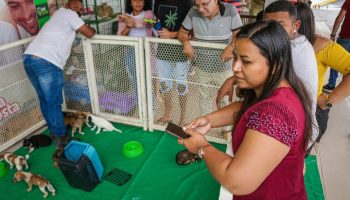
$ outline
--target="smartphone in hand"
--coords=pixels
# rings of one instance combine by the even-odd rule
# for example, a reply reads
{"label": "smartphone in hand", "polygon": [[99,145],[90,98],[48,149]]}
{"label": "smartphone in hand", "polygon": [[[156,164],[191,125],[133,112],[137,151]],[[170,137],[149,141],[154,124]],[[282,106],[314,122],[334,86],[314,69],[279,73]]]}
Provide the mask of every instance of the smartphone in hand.
{"label": "smartphone in hand", "polygon": [[183,128],[177,125],[170,122],[169,122],[165,130],[168,134],[169,133],[174,136],[180,138],[185,139],[189,137],[191,136],[189,135],[188,134],[184,132]]}

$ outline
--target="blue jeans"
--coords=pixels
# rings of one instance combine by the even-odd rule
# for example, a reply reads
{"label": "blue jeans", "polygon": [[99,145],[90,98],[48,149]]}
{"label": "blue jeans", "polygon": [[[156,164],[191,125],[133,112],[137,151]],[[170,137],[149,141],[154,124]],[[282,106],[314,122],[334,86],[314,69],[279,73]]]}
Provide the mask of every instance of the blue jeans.
{"label": "blue jeans", "polygon": [[156,61],[157,68],[157,72],[159,76],[160,88],[160,92],[163,94],[170,91],[173,87],[173,81],[171,80],[175,80],[177,93],[179,96],[183,96],[187,95],[188,91],[188,85],[187,80],[188,78],[189,66],[187,61],[181,62],[174,62],[158,59]]}
{"label": "blue jeans", "polygon": [[60,137],[65,136],[66,132],[66,127],[64,124],[64,120],[62,110],[62,106],[63,100],[62,91],[64,83],[64,76],[63,72],[60,68],[53,64],[41,58],[31,55],[24,55],[23,58],[24,68],[28,76],[28,77],[36,91],[40,102],[40,107],[45,120],[52,135]]}
{"label": "blue jeans", "polygon": [[[330,87],[335,87],[337,78],[338,76],[338,72],[332,69],[330,71],[330,75],[328,83],[329,88]],[[346,38],[338,38],[337,41],[338,45],[339,44],[345,49],[350,52],[350,39]]]}
{"label": "blue jeans", "polygon": [[319,128],[319,133],[318,137],[317,137],[315,142],[319,143],[325,132],[326,132],[329,118],[329,113],[330,109],[323,110],[318,106],[317,105],[316,114],[316,118]]}

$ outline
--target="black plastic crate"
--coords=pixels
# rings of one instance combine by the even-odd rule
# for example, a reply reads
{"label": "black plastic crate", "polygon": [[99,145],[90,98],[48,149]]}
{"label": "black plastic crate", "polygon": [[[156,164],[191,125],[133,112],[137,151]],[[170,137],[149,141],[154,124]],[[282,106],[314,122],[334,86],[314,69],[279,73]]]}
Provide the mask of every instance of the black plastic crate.
{"label": "black plastic crate", "polygon": [[100,183],[100,180],[93,165],[91,161],[87,156],[83,154],[79,160],[77,162],[70,160],[67,159],[64,154],[62,154],[59,160],[59,167],[66,179],[70,186],[72,187],[81,189],[85,191],[92,191],[95,186],[99,183]]}

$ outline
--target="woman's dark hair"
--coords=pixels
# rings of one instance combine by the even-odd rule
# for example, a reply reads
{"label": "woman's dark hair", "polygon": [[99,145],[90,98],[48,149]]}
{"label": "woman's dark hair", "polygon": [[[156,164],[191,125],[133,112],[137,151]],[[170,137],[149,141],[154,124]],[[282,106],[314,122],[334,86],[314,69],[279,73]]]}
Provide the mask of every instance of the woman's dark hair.
{"label": "woman's dark hair", "polygon": [[315,26],[314,15],[312,10],[307,3],[300,2],[295,5],[297,9],[297,19],[301,21],[301,25],[298,32],[301,34],[305,35],[308,40],[311,44],[314,44],[316,38],[315,37]]}
{"label": "woman's dark hair", "polygon": [[[144,6],[143,10],[151,10],[152,8],[152,0],[144,0]],[[126,13],[131,14],[133,10],[131,4],[131,0],[126,0],[126,5],[125,3],[126,7]]]}
{"label": "woman's dark hair", "polygon": [[235,117],[235,124],[237,124],[240,118],[247,109],[258,102],[269,97],[277,87],[282,80],[286,79],[294,90],[301,101],[303,105],[306,119],[305,126],[304,149],[306,149],[311,136],[312,125],[311,100],[305,87],[298,77],[296,75],[293,66],[290,42],[288,35],[282,26],[277,21],[262,21],[243,26],[238,33],[236,37],[237,40],[244,38],[249,39],[259,50],[261,55],[266,58],[269,69],[267,79],[263,88],[262,93],[258,98],[253,89],[241,89],[239,96],[243,96],[242,108]]}

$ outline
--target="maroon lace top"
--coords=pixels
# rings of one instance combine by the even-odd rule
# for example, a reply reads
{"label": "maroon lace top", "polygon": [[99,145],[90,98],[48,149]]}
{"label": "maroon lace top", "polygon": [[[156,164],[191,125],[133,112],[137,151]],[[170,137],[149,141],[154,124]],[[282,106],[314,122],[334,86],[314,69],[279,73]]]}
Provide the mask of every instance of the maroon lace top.
{"label": "maroon lace top", "polygon": [[303,148],[303,139],[305,123],[305,116],[303,107],[300,100],[292,88],[278,88],[273,92],[272,96],[250,107],[243,115],[236,126],[233,135],[233,152],[236,153],[243,140],[247,129],[252,129],[272,137],[280,142],[289,146],[290,150],[284,159],[280,163],[254,192],[248,195],[234,196],[233,200],[306,200],[307,198],[302,171],[303,167],[305,152]]}

